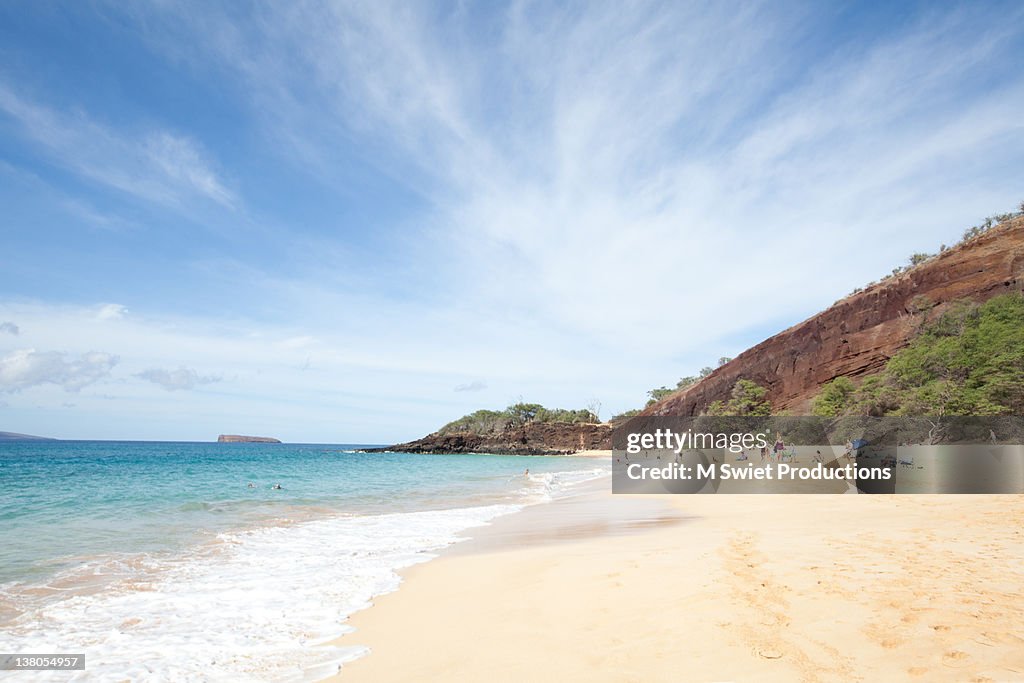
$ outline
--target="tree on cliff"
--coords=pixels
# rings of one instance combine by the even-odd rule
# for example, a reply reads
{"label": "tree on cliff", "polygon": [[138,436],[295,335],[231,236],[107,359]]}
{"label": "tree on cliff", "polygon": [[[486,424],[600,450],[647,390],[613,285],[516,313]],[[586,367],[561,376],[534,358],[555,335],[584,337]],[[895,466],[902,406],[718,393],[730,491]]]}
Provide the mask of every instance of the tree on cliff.
{"label": "tree on cliff", "polygon": [[549,409],[541,407],[537,412],[533,421],[543,423],[596,423],[600,422],[599,417],[589,408],[575,410],[567,409]]}
{"label": "tree on cliff", "polygon": [[771,406],[767,399],[767,389],[750,380],[741,379],[736,382],[731,391],[730,398],[727,402],[717,401],[708,406],[707,414],[713,416],[767,416],[771,414]]}
{"label": "tree on cliff", "polygon": [[700,376],[688,376],[680,378],[675,388],[671,388],[663,386],[658,388],[653,389],[647,392],[649,398],[645,407],[658,402],[675,392],[686,388],[695,384],[712,371],[710,368],[704,368],[701,372]]}
{"label": "tree on cliff", "polygon": [[518,402],[508,407],[505,411],[511,419],[518,425],[526,424],[533,421],[540,411],[545,410],[541,404]]}
{"label": "tree on cliff", "polygon": [[646,406],[652,405],[660,401],[671,394],[676,390],[663,386],[663,387],[652,389],[647,392],[649,397]]}
{"label": "tree on cliff", "polygon": [[477,410],[445,425],[437,432],[441,434],[469,433],[478,434],[493,434],[535,422],[542,423],[565,423],[576,424],[601,422],[591,409],[579,409],[575,410],[555,408],[550,409],[535,403],[527,403],[520,401],[501,411],[487,410]]}

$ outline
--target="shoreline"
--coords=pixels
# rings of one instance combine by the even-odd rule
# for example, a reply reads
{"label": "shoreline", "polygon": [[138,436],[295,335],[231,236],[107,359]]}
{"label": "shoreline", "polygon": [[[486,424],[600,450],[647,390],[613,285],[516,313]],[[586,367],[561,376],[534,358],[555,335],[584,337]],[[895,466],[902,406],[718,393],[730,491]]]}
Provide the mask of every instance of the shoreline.
{"label": "shoreline", "polygon": [[[7,463],[12,474],[6,506],[12,540],[2,549],[4,578],[0,600],[0,641],[7,652],[46,652],[54,641],[89,655],[89,678],[215,678],[219,680],[296,680],[328,675],[359,650],[316,647],[345,633],[344,619],[398,586],[400,568],[428,560],[488,522],[580,487],[582,482],[608,473],[609,466],[600,460],[547,458],[526,463],[516,457],[430,456],[412,454],[385,456],[350,454],[346,445],[308,447],[291,444],[259,446],[228,454],[216,444],[59,443],[13,449]],[[105,492],[104,496],[72,500],[74,489],[56,491],[47,483],[54,477]],[[53,546],[54,530],[73,534],[77,551],[73,556]],[[110,469],[112,457],[125,466]]]}
{"label": "shoreline", "polygon": [[483,455],[512,456],[524,458],[547,458],[556,457],[560,458],[569,457],[611,458],[614,450],[608,449],[587,449],[570,452],[505,452],[500,450],[472,451],[418,451],[392,450],[388,448],[375,448],[373,449],[361,449],[357,452],[366,453],[384,453],[395,454],[412,453],[428,455]]}
{"label": "shoreline", "polygon": [[604,450],[594,449],[590,449],[586,450],[581,450],[561,457],[584,457],[607,458],[611,458],[614,452],[610,449]]}
{"label": "shoreline", "polygon": [[691,680],[827,681],[832,680],[1024,680],[1024,600],[1018,592],[1024,580],[1024,496],[890,496],[788,495],[626,496],[589,492],[523,510],[472,532],[472,539],[447,548],[434,560],[403,570],[401,589],[379,597],[347,621],[354,630],[330,644],[337,646],[369,646],[370,654],[345,664],[329,681],[383,681],[434,678],[445,680],[678,680],[680,670]]}

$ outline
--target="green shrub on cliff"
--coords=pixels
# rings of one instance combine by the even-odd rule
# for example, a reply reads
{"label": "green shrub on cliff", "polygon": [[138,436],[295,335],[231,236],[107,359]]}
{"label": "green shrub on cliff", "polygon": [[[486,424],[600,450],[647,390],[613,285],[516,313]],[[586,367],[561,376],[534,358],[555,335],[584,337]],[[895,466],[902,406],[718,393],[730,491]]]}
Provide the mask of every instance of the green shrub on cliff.
{"label": "green shrub on cliff", "polygon": [[845,414],[853,400],[856,388],[852,381],[845,377],[838,377],[824,386],[823,391],[814,399],[811,413],[816,416],[833,417]]}
{"label": "green shrub on cliff", "polygon": [[535,417],[535,421],[543,423],[595,423],[600,422],[599,418],[592,413],[589,409],[580,409],[576,410],[566,409],[552,409],[542,408]]}
{"label": "green shrub on cliff", "polygon": [[936,319],[926,323],[909,345],[891,358],[881,374],[866,379],[855,391],[849,379],[840,378],[826,385],[813,404],[813,414],[827,416],[850,415],[933,415],[1001,415],[1024,414],[1024,297],[1017,292],[996,297],[981,305],[968,302],[956,302]]}
{"label": "green shrub on cliff", "polygon": [[771,407],[767,399],[767,389],[750,380],[740,378],[731,389],[730,399],[726,402],[716,401],[709,405],[706,414],[713,416],[767,416],[771,414]]}
{"label": "green shrub on cliff", "polygon": [[509,418],[508,414],[503,411],[485,410],[478,410],[447,424],[439,430],[441,434],[463,432],[469,432],[479,434],[498,432],[504,430]]}

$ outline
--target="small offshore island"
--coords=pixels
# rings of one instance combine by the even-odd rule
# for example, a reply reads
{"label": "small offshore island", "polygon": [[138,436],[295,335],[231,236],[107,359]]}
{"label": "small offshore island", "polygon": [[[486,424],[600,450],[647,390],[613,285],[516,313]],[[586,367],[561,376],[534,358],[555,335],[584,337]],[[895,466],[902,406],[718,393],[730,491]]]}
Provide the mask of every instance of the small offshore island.
{"label": "small offshore island", "polygon": [[225,435],[223,434],[218,437],[217,441],[220,443],[282,443],[279,439],[268,437],[237,435]]}

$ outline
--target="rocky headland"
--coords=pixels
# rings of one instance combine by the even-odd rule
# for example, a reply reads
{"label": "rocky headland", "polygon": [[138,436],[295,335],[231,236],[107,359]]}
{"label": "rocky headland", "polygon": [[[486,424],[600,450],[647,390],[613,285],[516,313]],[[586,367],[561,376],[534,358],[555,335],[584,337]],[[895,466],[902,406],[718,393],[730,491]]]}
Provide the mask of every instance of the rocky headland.
{"label": "rocky headland", "polygon": [[450,453],[482,453],[520,455],[566,455],[588,450],[611,450],[612,425],[601,423],[533,423],[511,427],[495,433],[480,434],[467,431],[450,433],[436,432],[417,440],[380,449],[368,449],[368,452]]}

